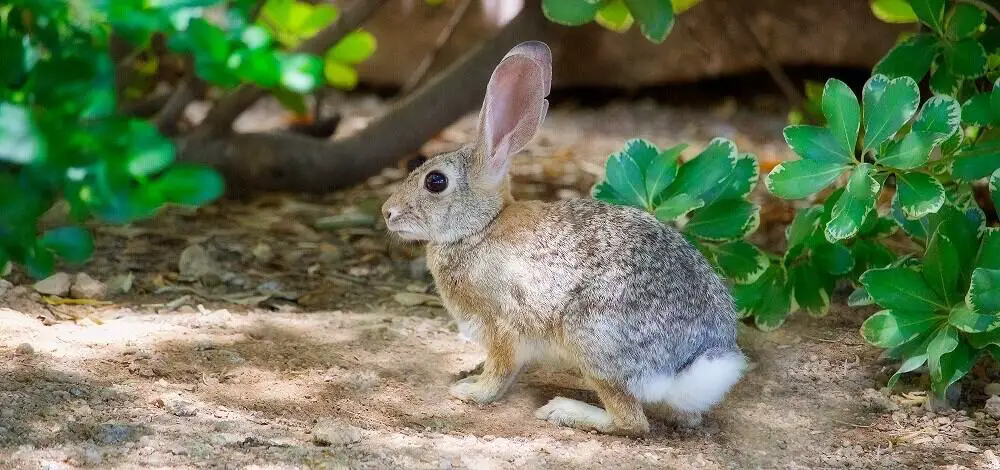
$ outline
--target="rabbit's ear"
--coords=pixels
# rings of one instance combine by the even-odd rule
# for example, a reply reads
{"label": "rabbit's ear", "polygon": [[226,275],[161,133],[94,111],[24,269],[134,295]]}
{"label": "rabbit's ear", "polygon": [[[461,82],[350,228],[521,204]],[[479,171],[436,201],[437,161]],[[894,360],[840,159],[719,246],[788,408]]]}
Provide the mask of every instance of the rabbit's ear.
{"label": "rabbit's ear", "polygon": [[492,186],[500,185],[506,175],[512,155],[524,148],[537,132],[546,114],[549,102],[544,98],[549,94],[551,83],[551,52],[546,44],[536,41],[530,41],[521,44],[512,49],[495,69],[489,82],[480,116],[476,155],[481,175],[485,183]]}

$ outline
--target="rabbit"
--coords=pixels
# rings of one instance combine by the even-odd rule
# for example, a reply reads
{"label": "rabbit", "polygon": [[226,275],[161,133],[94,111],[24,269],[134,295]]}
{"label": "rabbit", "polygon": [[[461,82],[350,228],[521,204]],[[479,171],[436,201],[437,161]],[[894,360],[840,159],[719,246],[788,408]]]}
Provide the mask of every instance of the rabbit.
{"label": "rabbit", "polygon": [[547,112],[551,78],[551,51],[543,42],[529,41],[512,48],[492,73],[480,115],[475,143],[428,159],[405,178],[381,208],[387,230],[404,240],[427,242],[426,259],[444,305],[464,335],[473,338],[487,351],[481,374],[464,378],[451,386],[450,394],[465,402],[485,404],[500,400],[526,365],[550,358],[570,363],[596,393],[604,408],[558,396],[534,412],[536,417],[558,425],[616,435],[639,436],[649,433],[647,410],[656,417],[672,418],[683,425],[698,426],[703,413],[719,403],[744,374],[747,360],[736,343],[738,317],[726,285],[706,259],[679,232],[642,210],[586,199],[551,202],[513,200],[508,171],[513,156],[525,147],[538,131]]}

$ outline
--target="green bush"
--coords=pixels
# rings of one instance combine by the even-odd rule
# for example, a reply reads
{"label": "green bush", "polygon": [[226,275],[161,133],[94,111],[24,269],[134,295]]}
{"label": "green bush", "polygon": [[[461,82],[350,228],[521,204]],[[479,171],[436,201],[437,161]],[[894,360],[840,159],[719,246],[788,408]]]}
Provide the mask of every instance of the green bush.
{"label": "green bush", "polygon": [[[792,113],[783,134],[787,144],[801,159],[781,163],[764,179],[769,193],[784,199],[813,199],[815,205],[799,210],[786,230],[785,253],[752,256],[764,261],[747,275],[730,265],[731,259],[709,256],[730,279],[734,298],[743,315],[765,331],[779,327],[791,312],[801,310],[813,315],[825,315],[837,284],[848,283],[856,288],[848,299],[849,306],[877,305],[884,309],[870,317],[861,329],[863,338],[903,364],[887,385],[892,388],[902,374],[927,366],[934,392],[940,394],[964,376],[983,352],[1000,359],[1000,249],[998,230],[986,227],[986,214],[975,199],[973,184],[986,177],[995,201],[1000,183],[1000,136],[995,128],[1000,121],[1000,28],[996,19],[974,2],[935,0],[874,0],[871,7],[878,18],[895,23],[922,23],[922,32],[903,36],[878,64],[862,90],[861,99],[844,83],[832,78],[821,88],[810,86],[802,109]],[[658,213],[663,200],[619,197],[601,189],[617,179],[631,182],[613,184],[614,188],[637,187],[646,172],[616,170],[622,158],[620,153],[609,158],[607,180],[595,188],[595,196],[613,203],[634,205]],[[884,241],[901,230],[914,248],[911,252],[893,252]],[[918,83],[926,79],[933,96],[922,101]],[[750,267],[752,245],[735,265]],[[736,233],[738,211],[732,210],[732,234]],[[717,181],[715,174],[701,173],[708,184]],[[630,165],[642,167],[640,157]]]}
{"label": "green bush", "polygon": [[[324,58],[289,51],[337,19],[338,11],[330,6],[313,6],[292,0],[268,0],[256,22],[249,19],[255,1],[167,0],[151,3],[138,0],[106,0],[95,2],[44,0],[16,0],[0,5],[0,144],[0,273],[8,272],[11,262],[23,265],[27,274],[37,278],[53,273],[57,257],[74,264],[88,260],[94,246],[90,233],[80,225],[92,217],[104,223],[123,224],[153,216],[166,204],[197,206],[213,201],[224,191],[221,176],[207,168],[175,162],[175,147],[150,120],[134,118],[123,113],[119,96],[137,98],[142,92],[142,78],[171,57],[189,59],[196,77],[223,90],[250,83],[270,90],[293,109],[305,110],[301,96],[326,83],[349,89],[358,81],[353,66],[370,56],[376,44],[369,33],[354,31],[327,52]],[[59,200],[68,202],[72,224],[38,234],[38,219]],[[116,64],[111,57],[112,33],[129,42],[134,52]],[[135,82],[118,82],[115,69],[136,69]],[[159,41],[166,45],[168,58],[156,54],[155,45]]]}

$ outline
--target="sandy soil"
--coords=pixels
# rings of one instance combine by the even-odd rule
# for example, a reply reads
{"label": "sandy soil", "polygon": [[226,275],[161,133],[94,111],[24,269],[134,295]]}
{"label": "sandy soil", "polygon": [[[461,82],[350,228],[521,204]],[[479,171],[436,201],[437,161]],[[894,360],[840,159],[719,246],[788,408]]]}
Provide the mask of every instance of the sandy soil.
{"label": "sandy soil", "polygon": [[[909,378],[889,397],[876,392],[892,369],[856,333],[867,312],[838,307],[821,320],[798,315],[777,333],[743,329],[740,341],[754,364],[750,373],[696,431],[656,422],[647,439],[616,438],[559,428],[534,418],[532,411],[556,394],[595,401],[570,373],[541,368],[526,374],[504,401],[480,408],[448,398],[447,385],[482,360],[480,350],[459,340],[419,262],[420,247],[392,244],[374,222],[350,223],[336,229],[316,228],[318,218],[348,214],[351,220],[370,218],[401,172],[390,170],[359,187],[323,198],[274,195],[243,203],[223,202],[196,212],[170,210],[152,222],[98,230],[98,255],[81,270],[117,289],[106,303],[68,303],[33,292],[28,281],[15,272],[0,301],[0,468],[411,468],[415,469],[600,468],[1000,468],[998,422],[984,411],[984,385],[997,379],[996,368],[979,368],[965,386],[957,411],[928,412],[920,376]],[[765,158],[783,158],[782,117],[743,112],[728,105],[702,112],[640,104],[616,104],[600,110],[555,108],[545,131],[515,168],[517,195],[532,198],[580,197],[595,180],[603,157],[632,135],[646,137],[663,146],[685,139],[696,149],[714,135],[726,135]],[[427,147],[445,149],[468,137],[473,120],[467,118]],[[759,239],[771,240],[789,208],[771,203]],[[347,131],[380,108],[376,100],[355,105],[362,117],[346,123]],[[122,293],[126,274],[131,273],[131,288]]]}

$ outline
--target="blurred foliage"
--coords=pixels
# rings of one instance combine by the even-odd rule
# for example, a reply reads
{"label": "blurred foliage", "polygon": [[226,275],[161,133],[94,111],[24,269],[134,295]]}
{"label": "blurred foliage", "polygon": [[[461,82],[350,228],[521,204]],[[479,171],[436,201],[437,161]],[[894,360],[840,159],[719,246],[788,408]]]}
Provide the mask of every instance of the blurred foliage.
{"label": "blurred foliage", "polygon": [[[147,81],[168,64],[188,61],[195,77],[224,90],[250,83],[273,92],[293,109],[305,110],[301,96],[325,84],[351,89],[358,81],[353,66],[367,59],[377,46],[373,37],[362,30],[351,33],[321,57],[289,51],[337,20],[339,12],[331,6],[314,6],[290,0],[268,0],[256,21],[249,19],[256,1],[164,0],[152,3],[141,0],[64,1],[50,0],[16,0],[0,6],[0,55],[5,61],[0,73],[0,269],[5,273],[12,263],[21,264],[29,275],[38,278],[52,274],[58,257],[73,264],[88,260],[93,248],[92,236],[81,224],[93,217],[104,223],[123,224],[153,216],[166,204],[198,206],[215,200],[223,191],[223,180],[214,170],[175,162],[175,145],[150,121],[122,114],[120,97],[138,99],[150,92]],[[71,225],[38,233],[38,220],[61,199],[68,203]],[[112,58],[113,34],[131,45],[131,51],[117,62]],[[116,70],[132,70],[130,81],[118,82]]]}
{"label": "blurred foliage", "polygon": [[542,6],[545,16],[553,22],[569,26],[580,26],[594,21],[611,31],[622,32],[629,30],[634,23],[638,23],[642,34],[649,40],[655,43],[663,42],[673,27],[675,20],[675,15],[687,10],[701,1],[699,0],[543,0]]}

